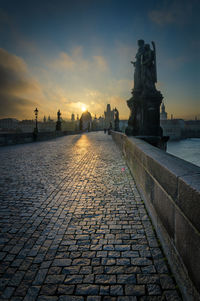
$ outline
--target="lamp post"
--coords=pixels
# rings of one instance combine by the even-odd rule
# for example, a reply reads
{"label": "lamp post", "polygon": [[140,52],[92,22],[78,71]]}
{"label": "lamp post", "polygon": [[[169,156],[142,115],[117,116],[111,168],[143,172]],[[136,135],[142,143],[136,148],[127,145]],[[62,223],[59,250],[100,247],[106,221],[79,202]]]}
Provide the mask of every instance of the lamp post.
{"label": "lamp post", "polygon": [[38,112],[39,112],[37,108],[34,110],[35,115],[35,119],[36,123],[34,131],[37,135],[38,132],[38,119],[37,121],[38,116]]}

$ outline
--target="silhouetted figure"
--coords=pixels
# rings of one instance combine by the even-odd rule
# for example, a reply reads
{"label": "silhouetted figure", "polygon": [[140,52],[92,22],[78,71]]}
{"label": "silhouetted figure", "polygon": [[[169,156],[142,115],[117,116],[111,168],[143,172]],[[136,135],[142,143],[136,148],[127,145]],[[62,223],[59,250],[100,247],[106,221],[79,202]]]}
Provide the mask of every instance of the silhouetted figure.
{"label": "silhouetted figure", "polygon": [[116,107],[114,110],[115,114],[114,115],[114,130],[116,131],[120,131],[119,126],[119,112]]}
{"label": "silhouetted figure", "polygon": [[145,44],[144,50],[143,54],[141,58],[141,79],[143,90],[143,94],[147,94],[147,93],[155,91],[156,75],[156,73],[154,61],[155,55],[153,49],[152,51],[149,44]]}
{"label": "silhouetted figure", "polygon": [[58,110],[57,115],[56,129],[56,131],[61,131],[61,117],[60,119],[61,114],[60,110]]}
{"label": "silhouetted figure", "polygon": [[112,124],[111,121],[108,129],[108,135],[112,134],[111,133],[112,128]]}
{"label": "silhouetted figure", "polygon": [[142,87],[141,70],[142,69],[141,62],[142,57],[144,53],[144,40],[138,40],[138,50],[136,56],[135,55],[136,61],[134,62],[131,61],[131,62],[134,66],[135,69],[134,74],[134,91],[141,91]]}
{"label": "silhouetted figure", "polygon": [[131,62],[134,66],[134,87],[132,91],[132,96],[128,101],[127,99],[127,104],[130,109],[130,116],[128,122],[128,126],[125,132],[126,134],[138,137],[150,143],[155,146],[166,149],[166,145],[167,137],[163,137],[163,132],[160,126],[160,105],[162,101],[163,97],[161,93],[156,88],[155,83],[157,82],[156,61],[156,49],[155,44],[156,43],[152,42],[152,50],[149,44],[145,44],[144,40],[138,40],[138,50],[136,56],[135,55],[136,61],[135,62]]}

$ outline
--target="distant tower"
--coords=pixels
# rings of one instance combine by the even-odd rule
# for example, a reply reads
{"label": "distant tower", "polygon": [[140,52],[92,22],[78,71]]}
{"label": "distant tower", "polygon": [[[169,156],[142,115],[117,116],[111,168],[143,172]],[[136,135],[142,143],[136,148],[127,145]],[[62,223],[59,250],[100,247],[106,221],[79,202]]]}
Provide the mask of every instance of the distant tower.
{"label": "distant tower", "polygon": [[73,112],[71,116],[71,121],[74,121],[75,120],[75,116]]}
{"label": "distant tower", "polygon": [[165,106],[163,102],[161,106],[160,120],[167,120],[167,112],[165,110]]}
{"label": "distant tower", "polygon": [[79,114],[77,114],[77,121],[79,121]]}
{"label": "distant tower", "polygon": [[107,109],[104,113],[105,117],[105,127],[107,128],[111,127],[110,126],[111,123],[113,128],[114,128],[114,116],[115,110],[111,110],[111,108],[110,104],[107,104]]}
{"label": "distant tower", "polygon": [[45,124],[46,120],[46,116],[44,116],[43,121]]}

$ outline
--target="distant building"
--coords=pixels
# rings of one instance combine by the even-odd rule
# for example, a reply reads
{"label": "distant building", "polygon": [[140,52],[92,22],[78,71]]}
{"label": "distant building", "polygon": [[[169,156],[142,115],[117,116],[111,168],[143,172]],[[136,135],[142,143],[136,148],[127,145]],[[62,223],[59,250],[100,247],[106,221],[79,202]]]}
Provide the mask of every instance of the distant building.
{"label": "distant building", "polygon": [[170,119],[166,120],[162,120],[161,119],[160,124],[163,130],[163,135],[165,136],[169,136],[170,138],[170,140],[179,140],[183,138],[184,134],[185,123],[184,120],[180,119]]}
{"label": "distant building", "polygon": [[110,104],[107,104],[107,108],[105,112],[104,111],[105,119],[105,128],[109,129],[108,128],[110,127],[110,123],[112,124],[112,128],[114,128],[114,110],[111,110],[111,108]]}
{"label": "distant building", "polygon": [[128,125],[128,120],[120,120],[119,123],[119,127],[121,132],[125,133],[125,130]]}
{"label": "distant building", "polygon": [[95,113],[95,116],[93,120],[92,121],[92,130],[95,131],[98,129],[98,121]]}
{"label": "distant building", "polygon": [[19,124],[19,120],[18,120],[14,118],[3,118],[5,119],[0,119],[0,131],[3,132],[12,132],[17,130]]}
{"label": "distant building", "polygon": [[71,115],[71,121],[75,121],[75,116],[73,112]]}
{"label": "distant building", "polygon": [[161,106],[160,120],[167,120],[167,112],[165,110],[165,106],[163,102]]}
{"label": "distant building", "polygon": [[160,126],[162,127],[164,136],[169,136],[170,138],[168,139],[173,140],[178,140],[182,139],[184,134],[184,130],[185,124],[183,119],[173,119],[173,115],[171,115],[171,119],[167,119],[167,113],[165,110],[165,106],[163,102],[161,106],[160,121]]}
{"label": "distant building", "polygon": [[[22,120],[21,122],[20,120],[18,127],[20,128],[21,132],[26,133],[32,133],[34,131],[35,125],[35,121],[33,120]],[[38,128],[39,130],[39,126],[40,122],[38,122]]]}
{"label": "distant building", "polygon": [[86,130],[90,131],[92,128],[92,120],[91,113],[87,111],[85,112],[83,112],[80,119],[80,130]]}
{"label": "distant building", "polygon": [[195,119],[196,120],[191,120],[185,121],[185,129],[184,134],[186,138],[200,138],[200,120],[197,120],[196,116]]}
{"label": "distant building", "polygon": [[43,120],[43,122],[39,122],[38,124],[39,132],[51,132],[55,131],[56,126],[56,122],[53,122],[55,121],[51,119],[50,116],[46,119],[46,116]]}
{"label": "distant building", "polygon": [[101,116],[99,117],[97,123],[98,121],[98,130],[103,130],[105,127],[105,119]]}

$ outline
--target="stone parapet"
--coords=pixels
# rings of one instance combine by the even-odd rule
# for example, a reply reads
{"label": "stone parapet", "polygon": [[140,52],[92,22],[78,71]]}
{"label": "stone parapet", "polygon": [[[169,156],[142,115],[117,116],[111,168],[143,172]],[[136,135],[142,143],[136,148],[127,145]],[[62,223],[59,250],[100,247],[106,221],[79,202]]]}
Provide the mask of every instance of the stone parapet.
{"label": "stone parapet", "polygon": [[82,131],[56,131],[52,132],[39,132],[35,138],[33,133],[6,133],[0,134],[0,146],[12,145],[17,144],[28,143],[36,141],[43,141],[67,135],[72,135],[82,133]]}
{"label": "stone parapet", "polygon": [[124,156],[138,187],[143,197],[148,211],[152,219],[155,228],[178,284],[186,301],[192,300],[193,301],[200,300],[200,211],[200,168],[186,161],[169,154],[139,139],[127,136],[121,133],[116,132],[112,132],[112,137],[121,150]]}

